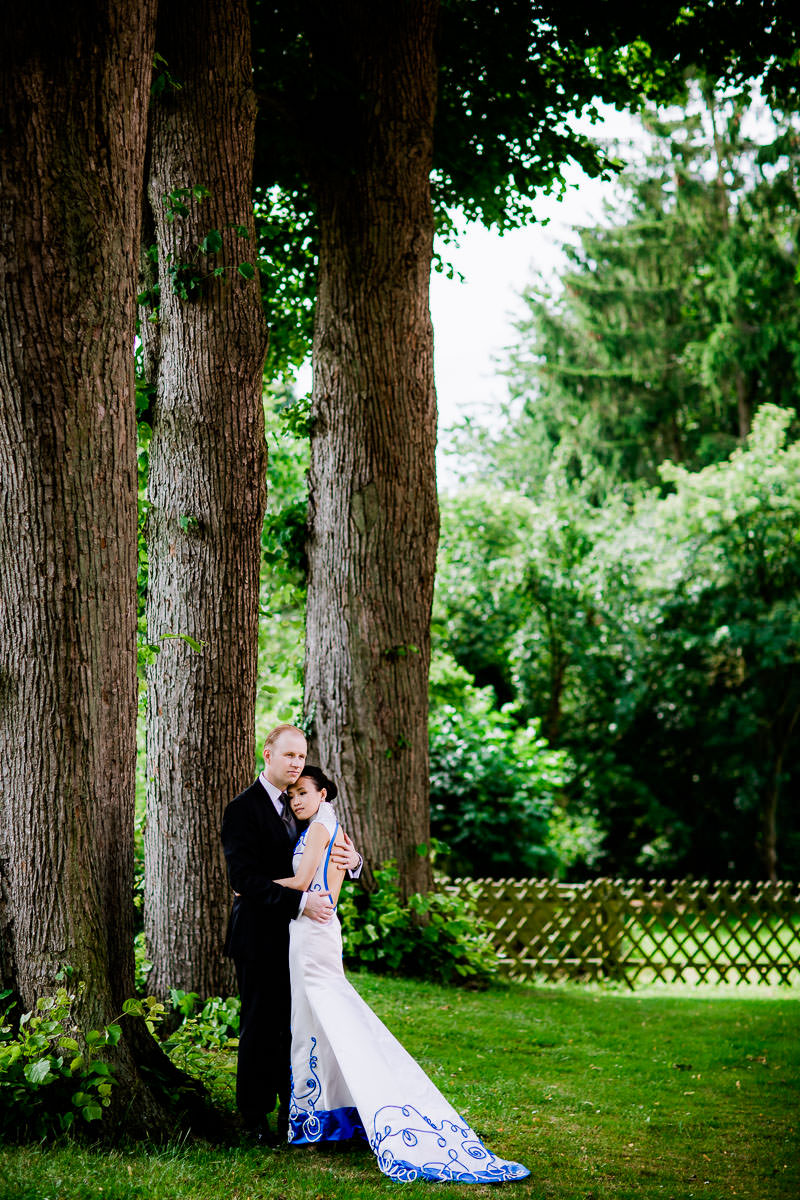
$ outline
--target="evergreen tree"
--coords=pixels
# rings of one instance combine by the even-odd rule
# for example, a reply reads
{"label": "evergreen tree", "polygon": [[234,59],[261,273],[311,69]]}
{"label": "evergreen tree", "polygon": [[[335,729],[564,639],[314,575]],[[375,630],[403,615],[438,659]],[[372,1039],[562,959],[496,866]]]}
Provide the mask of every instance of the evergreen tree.
{"label": "evergreen tree", "polygon": [[[762,132],[745,93],[726,99],[696,85],[685,113],[652,111],[644,120],[650,143],[644,164],[622,177],[622,218],[578,231],[578,244],[565,247],[569,265],[556,301],[532,287],[526,294],[528,313],[519,324],[520,343],[511,353],[507,371],[514,405],[521,408],[512,435],[499,438],[492,455],[508,481],[537,489],[556,450],[577,478],[597,479],[600,492],[619,481],[658,482],[658,465],[667,458],[694,468],[723,458],[748,435],[753,409],[766,401],[797,408],[800,392],[800,287],[795,278],[800,222],[797,183],[800,143],[795,122],[761,117]],[[747,133],[748,123],[763,134],[759,140]]]}

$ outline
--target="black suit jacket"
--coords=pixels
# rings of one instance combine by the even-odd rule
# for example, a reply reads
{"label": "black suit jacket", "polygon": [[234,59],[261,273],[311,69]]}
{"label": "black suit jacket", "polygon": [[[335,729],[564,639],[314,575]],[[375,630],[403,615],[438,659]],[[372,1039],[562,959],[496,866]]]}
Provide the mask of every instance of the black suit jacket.
{"label": "black suit jacket", "polygon": [[223,815],[221,834],[231,888],[240,895],[234,898],[225,944],[225,953],[233,958],[257,957],[269,951],[285,959],[288,940],[288,921],[298,915],[302,892],[275,884],[274,879],[292,875],[292,841],[265,788],[258,779],[229,803]]}

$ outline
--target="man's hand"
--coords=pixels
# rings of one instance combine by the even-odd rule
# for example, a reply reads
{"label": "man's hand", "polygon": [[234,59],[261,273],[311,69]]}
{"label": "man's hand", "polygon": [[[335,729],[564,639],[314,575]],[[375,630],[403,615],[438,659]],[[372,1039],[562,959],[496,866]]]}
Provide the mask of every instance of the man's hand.
{"label": "man's hand", "polygon": [[334,845],[331,854],[331,861],[336,865],[349,871],[356,870],[362,862],[361,856],[356,850],[351,840],[348,835],[343,833],[344,841],[344,845]]}
{"label": "man's hand", "polygon": [[306,901],[301,915],[323,924],[328,922],[334,914],[335,910],[332,904],[329,892],[307,892]]}

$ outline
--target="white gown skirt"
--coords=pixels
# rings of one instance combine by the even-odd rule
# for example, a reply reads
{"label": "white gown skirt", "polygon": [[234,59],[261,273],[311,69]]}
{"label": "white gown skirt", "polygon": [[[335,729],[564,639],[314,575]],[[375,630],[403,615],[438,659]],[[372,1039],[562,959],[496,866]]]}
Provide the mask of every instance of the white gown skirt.
{"label": "white gown skirt", "polygon": [[301,917],[291,923],[290,958],[292,996],[292,1083],[289,1139],[294,1145],[366,1137],[383,1173],[403,1182],[418,1179],[482,1183],[520,1180],[530,1173],[522,1164],[502,1160],[489,1151],[345,978],[342,963],[341,927],[337,916],[325,925]]}

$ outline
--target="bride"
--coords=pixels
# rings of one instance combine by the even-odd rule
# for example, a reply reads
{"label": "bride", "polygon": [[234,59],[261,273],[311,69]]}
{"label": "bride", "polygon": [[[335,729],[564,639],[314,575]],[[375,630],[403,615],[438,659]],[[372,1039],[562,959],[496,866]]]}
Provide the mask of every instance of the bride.
{"label": "bride", "polygon": [[[343,972],[341,926],[336,915],[326,924],[295,919],[290,926],[292,1070],[289,1141],[298,1144],[366,1137],[384,1174],[404,1182],[419,1179],[482,1183],[520,1180],[530,1173],[523,1165],[497,1158],[481,1141],[349,983]],[[294,889],[327,892],[336,905],[344,872],[329,861],[332,848],[344,838],[331,803],[338,789],[317,766],[305,766],[302,774],[289,789],[293,814],[309,823],[296,844],[293,861],[294,876],[274,881]]]}

